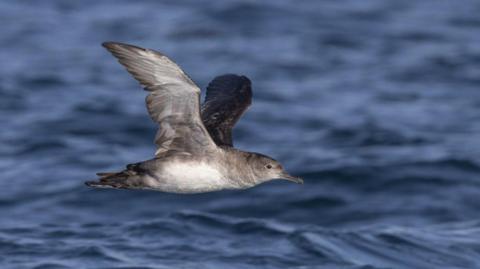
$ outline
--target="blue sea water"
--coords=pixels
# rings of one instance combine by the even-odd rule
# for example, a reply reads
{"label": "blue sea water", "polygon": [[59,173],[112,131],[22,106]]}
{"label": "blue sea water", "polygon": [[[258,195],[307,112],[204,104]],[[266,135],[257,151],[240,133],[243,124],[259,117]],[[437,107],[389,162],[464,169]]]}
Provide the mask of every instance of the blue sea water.
{"label": "blue sea water", "polygon": [[[480,2],[472,0],[383,1],[378,0],[318,1],[101,1],[0,1],[0,268],[364,268],[480,268]],[[235,145],[241,149],[265,153],[281,161],[291,173],[305,178],[304,186],[283,182],[271,182],[249,190],[183,195],[144,191],[88,189],[82,182],[95,178],[95,172],[122,169],[125,164],[150,158],[155,150],[152,142],[156,129],[143,107],[145,92],[100,45],[105,40],[120,41],[156,49],[176,60],[203,90],[212,77],[225,73],[245,74],[253,81],[254,103],[235,129]]]}

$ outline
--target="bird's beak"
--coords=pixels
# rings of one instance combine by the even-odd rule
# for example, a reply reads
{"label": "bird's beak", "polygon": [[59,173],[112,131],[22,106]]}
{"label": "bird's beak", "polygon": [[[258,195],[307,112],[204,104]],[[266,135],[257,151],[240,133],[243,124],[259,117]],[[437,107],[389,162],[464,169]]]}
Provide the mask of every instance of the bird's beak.
{"label": "bird's beak", "polygon": [[298,184],[302,184],[304,183],[302,178],[298,177],[292,176],[286,173],[284,173],[281,178],[284,179],[291,181]]}

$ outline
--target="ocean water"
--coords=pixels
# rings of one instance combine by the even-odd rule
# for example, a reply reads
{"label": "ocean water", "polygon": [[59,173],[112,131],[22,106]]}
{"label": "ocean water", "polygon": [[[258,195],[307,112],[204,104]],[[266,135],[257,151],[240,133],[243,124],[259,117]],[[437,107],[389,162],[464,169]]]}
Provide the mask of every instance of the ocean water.
{"label": "ocean water", "polygon": [[[307,268],[480,268],[480,2],[471,0],[382,1],[378,0],[318,1],[65,1],[55,0],[31,1],[0,1],[0,268]],[[243,191],[228,191],[191,195],[180,195],[146,191],[88,189],[82,182],[95,178],[95,172],[122,169],[125,164],[150,158],[155,150],[152,141],[157,127],[147,116],[144,104],[145,93],[100,44],[108,40],[125,42],[160,50],[179,63],[203,90],[215,75],[227,73],[245,74],[253,81],[254,103],[235,128],[235,145],[241,149],[265,153],[281,161],[292,174],[304,177],[304,186],[278,181]]]}

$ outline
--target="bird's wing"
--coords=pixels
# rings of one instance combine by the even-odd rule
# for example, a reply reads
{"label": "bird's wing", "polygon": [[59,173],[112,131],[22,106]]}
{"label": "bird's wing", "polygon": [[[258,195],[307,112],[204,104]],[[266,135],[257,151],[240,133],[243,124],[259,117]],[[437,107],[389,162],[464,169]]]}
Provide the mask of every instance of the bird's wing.
{"label": "bird's wing", "polygon": [[190,78],[172,61],[164,55],[152,50],[115,42],[104,42],[103,46],[110,51],[135,79],[139,81],[149,93],[146,99],[146,105],[151,118],[160,126],[155,138],[157,147],[156,156],[169,151],[176,151],[188,153],[201,153],[214,149],[216,146],[202,122],[200,115],[200,90]]}
{"label": "bird's wing", "polygon": [[235,124],[250,105],[252,100],[252,95],[251,82],[247,77],[230,74],[218,76],[208,84],[205,101],[202,106],[201,113],[202,119],[205,126],[213,139],[218,146],[226,146],[233,147],[232,134],[232,129]]}

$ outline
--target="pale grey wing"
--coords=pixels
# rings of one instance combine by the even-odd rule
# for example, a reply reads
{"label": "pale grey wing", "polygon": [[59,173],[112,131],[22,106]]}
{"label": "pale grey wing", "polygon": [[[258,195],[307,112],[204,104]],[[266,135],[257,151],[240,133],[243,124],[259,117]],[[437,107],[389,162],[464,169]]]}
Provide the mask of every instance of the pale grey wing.
{"label": "pale grey wing", "polygon": [[137,80],[150,92],[146,99],[147,108],[152,120],[159,124],[159,129],[154,140],[157,147],[156,156],[160,155],[168,151],[176,151],[188,153],[201,153],[213,150],[216,146],[202,122],[200,115],[200,90],[188,76],[172,61],[164,55],[152,50],[115,42],[106,42],[102,45],[109,50],[127,70]]}
{"label": "pale grey wing", "polygon": [[217,77],[209,83],[205,100],[202,106],[202,111],[201,115],[204,124],[213,139],[218,146],[224,146],[233,147],[232,131],[233,127],[250,105],[252,101],[252,95],[251,82],[247,77],[230,74],[225,74]]}

